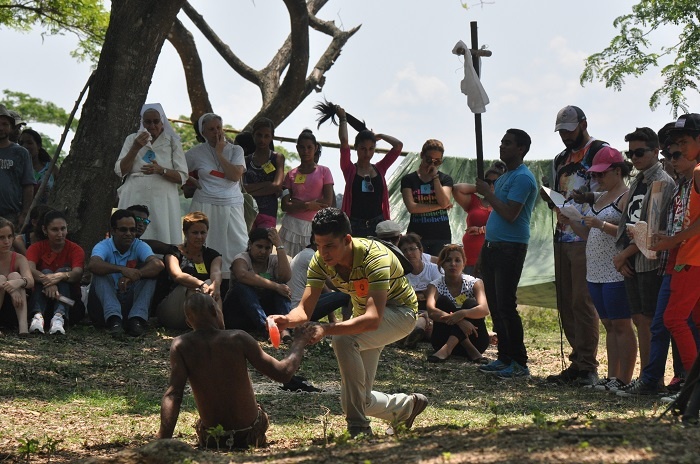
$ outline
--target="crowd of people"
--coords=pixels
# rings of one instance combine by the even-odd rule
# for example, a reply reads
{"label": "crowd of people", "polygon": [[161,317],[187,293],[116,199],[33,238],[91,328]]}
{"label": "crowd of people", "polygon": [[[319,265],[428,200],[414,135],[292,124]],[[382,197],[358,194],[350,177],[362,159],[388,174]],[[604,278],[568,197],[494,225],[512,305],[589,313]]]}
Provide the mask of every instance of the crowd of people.
{"label": "crowd of people", "polygon": [[[95,245],[87,259],[81,246],[69,240],[67,217],[45,205],[47,195],[29,212],[37,183],[44,179],[49,190],[59,181],[59,169],[52,169],[38,132],[21,128],[20,116],[0,106],[0,325],[18,327],[19,333],[62,334],[87,313],[91,322],[116,337],[144,335],[151,319],[169,329],[194,330],[176,338],[171,349],[171,381],[162,402],[160,438],[172,437],[186,381],[190,382],[200,415],[197,433],[203,447],[210,441],[206,430],[220,424],[235,446],[263,445],[269,419],[255,400],[245,361],[270,378],[288,383],[298,369],[305,346],[330,336],[342,377],[340,399],[350,435],[372,434],[369,417],[376,417],[408,428],[429,403],[422,393],[382,393],[372,389],[381,351],[391,343],[412,349],[423,342],[433,346],[426,362],[441,363],[454,356],[477,365],[479,371],[504,379],[530,378],[527,348],[516,296],[530,237],[532,211],[539,195],[551,206],[557,224],[553,239],[557,304],[564,335],[571,348],[568,367],[546,377],[545,382],[613,392],[622,397],[657,394],[679,388],[697,357],[700,291],[693,277],[700,267],[700,114],[686,114],[657,132],[644,126],[626,134],[626,154],[589,135],[587,118],[580,108],[568,105],[556,115],[555,129],[566,148],[553,159],[551,178],[538,183],[524,162],[532,141],[524,130],[508,129],[500,140],[499,160],[487,169],[483,178],[460,184],[440,169],[446,149],[437,138],[424,142],[418,168],[401,179],[401,194],[410,219],[406,228],[391,220],[386,173],[404,148],[398,138],[360,128],[351,147],[346,110],[333,104],[329,109],[339,125],[340,164],[346,182],[341,208],[336,208],[332,171],[319,163],[321,148],[311,130],[303,130],[296,142],[301,164],[285,172],[285,157],[273,150],[274,122],[262,117],[232,143],[224,134],[222,117],[209,112],[196,121],[201,143],[185,153],[160,105],[143,105],[139,130],[126,138],[113,170],[122,180],[107,237]],[[264,338],[274,326],[291,351],[280,362],[264,353],[253,337]],[[455,204],[468,214],[462,243],[453,244],[448,212]],[[608,370],[598,376],[599,322],[605,329]],[[260,209],[249,225],[244,214],[244,194],[252,195]],[[670,343],[674,354],[674,377],[667,388],[664,373]],[[90,287],[84,308],[80,287],[84,268],[91,272]],[[192,197],[190,213],[180,218],[180,189]],[[372,162],[380,140],[392,147],[378,162]],[[483,354],[495,338],[496,359],[487,359]],[[638,352],[641,376],[633,380]],[[549,188],[565,198],[558,204]],[[488,333],[488,316],[495,334]]]}

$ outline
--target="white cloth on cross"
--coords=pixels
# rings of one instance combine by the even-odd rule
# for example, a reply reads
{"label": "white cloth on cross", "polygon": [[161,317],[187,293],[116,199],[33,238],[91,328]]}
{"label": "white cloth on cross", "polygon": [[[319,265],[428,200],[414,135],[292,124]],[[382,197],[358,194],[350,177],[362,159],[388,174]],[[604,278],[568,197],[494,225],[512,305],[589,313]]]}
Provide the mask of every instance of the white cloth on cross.
{"label": "white cloth on cross", "polygon": [[473,66],[472,58],[469,47],[462,41],[458,41],[452,51],[453,54],[460,55],[460,50],[464,50],[464,79],[460,82],[461,92],[467,96],[467,102],[468,106],[473,113],[482,113],[486,112],[485,106],[490,102],[488,97]]}

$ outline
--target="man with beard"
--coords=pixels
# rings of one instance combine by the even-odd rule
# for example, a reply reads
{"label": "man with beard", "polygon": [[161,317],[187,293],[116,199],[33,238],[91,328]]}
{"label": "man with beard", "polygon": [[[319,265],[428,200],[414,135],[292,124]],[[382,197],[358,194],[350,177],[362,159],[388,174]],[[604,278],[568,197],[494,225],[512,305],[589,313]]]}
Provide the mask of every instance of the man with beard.
{"label": "man with beard", "polygon": [[34,192],[34,174],[30,155],[28,151],[14,142],[12,137],[16,128],[16,119],[13,113],[0,104],[0,216],[12,221],[18,230],[24,222],[26,215],[31,204]]}
{"label": "man with beard", "polygon": [[[596,358],[599,335],[599,319],[589,294],[586,278],[586,241],[574,233],[571,227],[558,220],[554,241],[555,280],[557,296],[557,304],[564,333],[572,349],[569,359],[572,363],[559,374],[547,376],[547,381],[553,383],[571,384],[579,386],[591,385],[597,381],[597,372],[598,362]],[[608,144],[590,137],[587,131],[587,119],[582,110],[575,106],[566,106],[557,113],[555,128],[566,148],[554,158],[552,167],[553,189],[568,199],[574,195],[583,191],[590,191],[590,182],[587,170],[592,164],[592,160],[599,149]],[[590,208],[588,204],[577,204],[572,199],[567,202],[573,204],[583,213]],[[557,210],[558,219],[561,219],[561,212]]]}

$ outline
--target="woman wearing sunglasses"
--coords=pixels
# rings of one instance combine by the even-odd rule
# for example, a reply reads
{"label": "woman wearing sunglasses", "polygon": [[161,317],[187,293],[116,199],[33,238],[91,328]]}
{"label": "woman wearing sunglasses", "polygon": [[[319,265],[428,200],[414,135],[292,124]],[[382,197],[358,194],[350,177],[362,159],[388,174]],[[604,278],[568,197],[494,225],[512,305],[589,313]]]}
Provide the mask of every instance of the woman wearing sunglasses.
{"label": "woman wearing sunglasses", "polygon": [[590,295],[606,332],[606,342],[608,361],[608,376],[585,388],[607,391],[615,391],[630,383],[636,362],[637,345],[628,302],[623,275],[616,270],[611,257],[616,254],[615,239],[622,214],[620,204],[629,191],[625,181],[632,169],[618,150],[607,146],[600,149],[593,159],[593,164],[588,170],[592,180],[596,182],[601,193],[581,221],[570,220],[561,213],[558,218],[560,222],[571,226],[572,230],[586,241],[586,276]]}
{"label": "woman wearing sunglasses", "polygon": [[437,256],[444,245],[451,243],[451,231],[447,212],[452,206],[451,199],[453,180],[450,176],[438,170],[443,161],[444,147],[440,140],[430,139],[423,144],[420,156],[420,165],[415,172],[405,175],[401,180],[401,190],[404,203],[411,216],[407,231],[415,233],[420,236],[426,252],[433,256]]}
{"label": "woman wearing sunglasses", "polygon": [[[340,165],[345,178],[345,189],[343,198],[342,209],[349,217],[353,236],[358,237],[374,236],[377,223],[390,219],[388,192],[385,177],[387,171],[399,156],[403,147],[402,142],[391,136],[384,134],[375,134],[369,130],[360,130],[356,136],[354,145],[358,159],[354,165],[350,160],[351,151],[348,140],[348,121],[345,109],[336,105],[335,112],[339,119],[339,136],[341,148]],[[380,139],[389,143],[393,148],[376,164],[371,163],[377,143]]]}
{"label": "woman wearing sunglasses", "polygon": [[[492,209],[487,200],[476,193],[476,186],[472,184],[460,183],[453,186],[453,195],[455,200],[464,210],[467,214],[466,223],[466,229],[462,239],[466,260],[464,274],[475,276],[477,271],[476,267],[481,249],[485,240],[485,227]],[[496,180],[507,171],[506,164],[497,159],[484,174],[485,181],[490,185],[493,192]]]}

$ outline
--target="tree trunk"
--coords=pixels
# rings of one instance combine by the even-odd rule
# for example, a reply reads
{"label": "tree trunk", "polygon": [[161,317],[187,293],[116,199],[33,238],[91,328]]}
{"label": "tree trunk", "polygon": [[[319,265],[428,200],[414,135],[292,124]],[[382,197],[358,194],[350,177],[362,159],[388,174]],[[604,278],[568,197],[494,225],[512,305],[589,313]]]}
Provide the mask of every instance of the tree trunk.
{"label": "tree trunk", "polygon": [[84,248],[88,257],[95,243],[103,238],[109,229],[109,220],[111,209],[115,204],[115,190],[121,180],[114,174],[114,165],[122,147],[125,137],[137,129],[140,110],[145,101],[161,48],[184,1],[178,0],[147,2],[140,0],[112,0],[110,20],[95,75],[82,111],[78,128],[69,154],[62,166],[62,173],[51,196],[51,203],[57,208],[66,212],[72,238]]}

